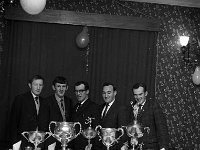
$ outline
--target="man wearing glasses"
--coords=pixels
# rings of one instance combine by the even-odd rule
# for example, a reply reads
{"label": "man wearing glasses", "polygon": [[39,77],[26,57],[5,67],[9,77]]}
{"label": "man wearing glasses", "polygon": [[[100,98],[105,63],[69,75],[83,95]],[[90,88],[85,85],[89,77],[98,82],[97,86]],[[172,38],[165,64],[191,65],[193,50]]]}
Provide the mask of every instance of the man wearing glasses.
{"label": "man wearing glasses", "polygon": [[[89,85],[87,82],[83,81],[78,81],[80,82],[75,83],[74,90],[78,103],[74,106],[72,114],[72,121],[75,122],[80,122],[83,130],[87,129],[89,127],[88,118],[88,117],[91,118],[92,121],[91,126],[93,129],[98,125],[99,125],[100,119],[100,109],[99,105],[98,105],[89,98]],[[75,150],[82,150],[89,149],[89,147],[93,147],[90,149],[97,149],[95,141],[97,141],[97,139],[92,139],[91,141],[91,145],[88,145],[88,140],[82,135],[80,135],[70,143],[72,149]]]}

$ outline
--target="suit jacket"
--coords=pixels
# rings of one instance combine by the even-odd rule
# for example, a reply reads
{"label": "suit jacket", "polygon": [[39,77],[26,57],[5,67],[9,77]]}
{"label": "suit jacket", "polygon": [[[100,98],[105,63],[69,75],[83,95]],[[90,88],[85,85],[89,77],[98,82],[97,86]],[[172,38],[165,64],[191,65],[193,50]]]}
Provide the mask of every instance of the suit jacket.
{"label": "suit jacket", "polygon": [[[87,129],[89,126],[89,124],[85,124],[86,120],[88,117],[92,118],[96,118],[92,120],[92,125],[91,125],[94,130],[96,126],[99,125],[100,121],[100,106],[97,104],[93,102],[89,99],[88,99],[80,106],[77,112],[76,111],[77,106],[78,104],[75,105],[73,109],[72,118],[72,122],[80,122],[83,130]],[[74,150],[85,150],[85,146],[88,145],[88,141],[81,133],[79,136],[70,142],[70,147]],[[97,135],[96,138],[92,139],[91,142],[93,144],[92,148],[93,150],[97,150],[98,144],[97,145],[98,141]],[[77,133],[79,129],[77,127],[76,129]]]}
{"label": "suit jacket", "polygon": [[[49,125],[51,121],[59,122],[63,122],[63,119],[59,106],[55,97],[55,94],[52,95],[46,98],[45,99],[41,108],[41,112],[39,116],[40,125],[40,130],[45,131],[49,131]],[[66,121],[69,122],[71,121],[72,109],[73,106],[72,99],[66,96],[64,96],[65,109],[65,113]],[[56,140],[55,138],[51,137],[45,141],[45,149],[47,149],[48,145],[52,144],[52,143],[56,142],[56,148],[59,147],[60,147],[61,143]],[[54,127],[52,124],[52,128],[51,129],[53,133]]]}
{"label": "suit jacket", "polygon": [[[22,140],[22,150],[23,150],[25,146],[33,146],[32,144],[28,143],[26,139],[21,135],[22,132],[27,131],[35,131],[36,129],[39,125],[40,124],[38,118],[35,102],[31,92],[26,92],[26,93],[16,96],[12,105],[10,117],[10,121],[9,126],[10,124],[9,131],[10,129],[9,137],[11,141],[10,146],[11,147],[12,145],[20,140]],[[40,105],[39,113],[40,115],[41,107],[43,102],[43,98],[41,97],[39,97]]]}
{"label": "suit jacket", "polygon": [[139,138],[139,143],[143,143],[144,144],[143,147],[144,150],[147,149],[159,150],[161,148],[169,149],[168,148],[169,141],[168,136],[168,132],[166,119],[160,107],[156,101],[151,100],[147,100],[144,105],[142,109],[142,112],[139,114],[138,115],[137,119],[140,124],[141,124],[142,128],[145,128],[143,137]]}
{"label": "suit jacket", "polygon": [[[116,129],[121,127],[124,126],[128,125],[129,121],[130,123],[129,117],[130,113],[126,106],[124,105],[123,105],[116,100],[115,101],[107,112],[105,117],[101,120],[101,126],[104,128],[116,128]],[[121,138],[118,143],[115,143],[111,148],[110,146],[110,150],[120,150],[124,142],[128,140],[128,138],[126,134],[126,132],[124,132],[124,134]],[[101,109],[101,113],[102,112],[105,105],[106,104],[103,104]],[[102,146],[102,150],[106,149],[106,148],[103,144]],[[117,133],[116,135],[116,139],[120,134],[122,133]]]}

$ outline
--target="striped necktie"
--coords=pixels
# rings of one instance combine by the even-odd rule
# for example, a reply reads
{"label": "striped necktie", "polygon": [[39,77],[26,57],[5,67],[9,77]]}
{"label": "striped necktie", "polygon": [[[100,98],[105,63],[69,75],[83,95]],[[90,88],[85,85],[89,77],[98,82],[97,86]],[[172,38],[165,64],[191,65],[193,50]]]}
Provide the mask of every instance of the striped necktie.
{"label": "striped necktie", "polygon": [[81,103],[79,102],[76,107],[76,113],[78,111],[81,106]]}
{"label": "striped necktie", "polygon": [[60,101],[61,108],[63,111],[64,112],[65,111],[64,104],[64,100],[62,98]]}

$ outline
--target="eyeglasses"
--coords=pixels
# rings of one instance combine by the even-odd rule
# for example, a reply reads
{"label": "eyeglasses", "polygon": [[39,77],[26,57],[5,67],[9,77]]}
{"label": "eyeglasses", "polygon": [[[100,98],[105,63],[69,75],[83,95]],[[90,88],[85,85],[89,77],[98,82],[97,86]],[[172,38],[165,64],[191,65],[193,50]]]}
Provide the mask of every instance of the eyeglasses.
{"label": "eyeglasses", "polygon": [[75,90],[75,93],[82,93],[87,90]]}

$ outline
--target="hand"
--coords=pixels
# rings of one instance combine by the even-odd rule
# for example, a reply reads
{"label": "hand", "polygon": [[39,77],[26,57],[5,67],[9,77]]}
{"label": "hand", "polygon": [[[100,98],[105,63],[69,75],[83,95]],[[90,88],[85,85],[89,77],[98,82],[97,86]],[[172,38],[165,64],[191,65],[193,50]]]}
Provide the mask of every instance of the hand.
{"label": "hand", "polygon": [[85,150],[91,150],[92,146],[92,144],[88,144],[85,148]]}

